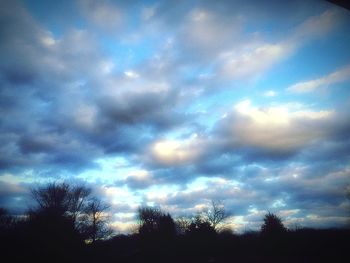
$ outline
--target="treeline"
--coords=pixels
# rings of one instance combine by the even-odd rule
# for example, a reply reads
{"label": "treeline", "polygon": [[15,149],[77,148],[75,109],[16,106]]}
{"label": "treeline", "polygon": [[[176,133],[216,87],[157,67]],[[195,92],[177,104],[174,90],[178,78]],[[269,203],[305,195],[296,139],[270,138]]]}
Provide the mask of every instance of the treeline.
{"label": "treeline", "polygon": [[162,262],[341,262],[347,262],[350,231],[344,229],[340,230],[332,229],[325,230],[307,229],[300,229],[288,230],[277,215],[271,213],[265,214],[260,232],[251,232],[239,235],[222,226],[228,215],[223,205],[219,202],[212,202],[211,208],[204,212],[190,217],[173,218],[170,214],[153,207],[139,207],[137,215],[138,224],[136,233],[125,235],[115,235],[108,226],[108,206],[96,197],[92,196],[90,189],[80,186],[73,186],[63,183],[61,184],[52,184],[32,190],[32,196],[35,203],[24,216],[12,216],[4,209],[0,208],[0,239],[1,257],[8,262]]}

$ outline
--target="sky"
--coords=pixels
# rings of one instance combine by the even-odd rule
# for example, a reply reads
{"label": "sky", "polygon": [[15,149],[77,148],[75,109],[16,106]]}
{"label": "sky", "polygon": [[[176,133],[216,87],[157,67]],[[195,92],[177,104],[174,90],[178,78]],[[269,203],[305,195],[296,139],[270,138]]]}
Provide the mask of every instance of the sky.
{"label": "sky", "polygon": [[221,200],[230,216],[226,223],[236,231],[258,229],[267,210],[279,215],[288,227],[343,227],[348,225],[350,212],[350,116],[350,11],[325,1],[99,1],[86,0],[76,1],[6,1],[0,1],[0,205],[15,214],[22,214],[31,204],[30,189],[54,182],[66,182],[91,187],[95,194],[110,205],[111,225],[119,232],[128,232],[135,224],[135,213],[140,205],[157,206],[176,217],[192,215],[207,208],[212,200]]}

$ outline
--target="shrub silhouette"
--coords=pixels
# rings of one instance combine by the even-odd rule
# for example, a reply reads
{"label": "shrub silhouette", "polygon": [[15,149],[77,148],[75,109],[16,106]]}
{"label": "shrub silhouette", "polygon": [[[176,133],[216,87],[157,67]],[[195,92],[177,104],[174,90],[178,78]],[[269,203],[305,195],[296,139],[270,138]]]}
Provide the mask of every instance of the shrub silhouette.
{"label": "shrub silhouette", "polygon": [[263,220],[264,222],[262,226],[261,227],[261,233],[266,236],[273,236],[280,235],[286,232],[287,230],[283,224],[281,219],[276,215],[270,212],[265,215]]}
{"label": "shrub silhouette", "polygon": [[151,207],[140,207],[138,210],[138,217],[140,225],[139,228],[139,234],[142,236],[149,236],[165,238],[169,238],[175,236],[176,232],[176,227],[175,223],[170,214],[166,214],[157,208]]}
{"label": "shrub silhouette", "polygon": [[176,235],[176,226],[174,221],[170,214],[163,214],[159,219],[159,224],[158,228],[159,234],[162,238],[167,239],[165,238],[170,238]]}
{"label": "shrub silhouette", "polygon": [[197,215],[189,226],[188,231],[187,229],[187,234],[191,236],[199,237],[204,238],[212,238],[216,233],[215,229],[214,228],[211,223],[204,218],[200,215]]}

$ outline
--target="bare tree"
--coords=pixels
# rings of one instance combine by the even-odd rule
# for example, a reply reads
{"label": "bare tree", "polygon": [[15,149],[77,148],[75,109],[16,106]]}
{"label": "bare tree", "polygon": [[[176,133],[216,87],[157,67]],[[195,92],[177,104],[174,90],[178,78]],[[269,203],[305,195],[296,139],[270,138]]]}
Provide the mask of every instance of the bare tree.
{"label": "bare tree", "polygon": [[32,190],[31,193],[33,198],[36,202],[37,206],[37,212],[44,212],[52,214],[56,216],[64,216],[70,209],[70,202],[71,204],[70,195],[70,189],[69,185],[64,183],[58,184],[53,183],[43,187],[37,188]]}
{"label": "bare tree", "polygon": [[15,218],[9,214],[8,210],[2,207],[0,207],[0,232],[6,229],[8,229],[12,227],[15,223]]}
{"label": "bare tree", "polygon": [[71,186],[65,183],[57,184],[52,182],[52,184],[32,190],[32,195],[37,204],[36,208],[31,210],[30,215],[34,218],[42,217],[46,220],[55,220],[55,222],[66,222],[70,224],[73,229],[84,236],[85,238],[94,242],[99,239],[107,237],[111,234],[111,231],[107,224],[108,218],[106,211],[109,207],[96,198],[89,198],[91,193],[91,189],[81,186]]}
{"label": "bare tree", "polygon": [[74,223],[76,223],[78,218],[84,210],[84,206],[86,205],[87,199],[91,193],[91,189],[87,188],[83,186],[76,186],[71,189],[71,193],[70,195],[71,197],[70,212],[72,216]]}
{"label": "bare tree", "polygon": [[223,203],[221,202],[223,201],[218,201],[212,200],[211,203],[211,207],[206,212],[205,210],[205,215],[208,221],[215,230],[217,230],[217,226],[221,223],[228,217],[228,213],[226,211]]}
{"label": "bare tree", "polygon": [[108,219],[107,211],[110,207],[96,198],[90,199],[85,208],[85,213],[82,217],[82,223],[81,227],[86,236],[86,238],[92,242],[94,242],[97,240],[105,238],[111,235],[112,232],[107,223]]}
{"label": "bare tree", "polygon": [[175,222],[177,229],[178,233],[182,235],[186,233],[188,230],[191,224],[192,223],[191,218],[185,217],[180,217],[176,218]]}
{"label": "bare tree", "polygon": [[58,184],[53,183],[46,186],[34,189],[31,192],[33,198],[37,204],[37,209],[35,209],[37,212],[46,213],[59,217],[62,216],[69,218],[75,223],[79,213],[80,213],[84,210],[84,206],[86,202],[87,197],[90,195],[91,191],[90,189],[83,186],[72,187],[65,183]]}

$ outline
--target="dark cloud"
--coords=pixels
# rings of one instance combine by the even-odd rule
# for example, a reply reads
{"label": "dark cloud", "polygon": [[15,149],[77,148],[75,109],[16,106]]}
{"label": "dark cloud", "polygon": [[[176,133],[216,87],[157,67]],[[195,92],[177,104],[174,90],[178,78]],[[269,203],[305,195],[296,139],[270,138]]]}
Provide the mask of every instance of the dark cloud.
{"label": "dark cloud", "polygon": [[[123,80],[124,76],[103,71],[108,59],[101,53],[93,36],[83,30],[69,30],[59,39],[55,39],[51,33],[40,27],[21,5],[8,2],[3,10],[0,34],[3,41],[1,45],[1,65],[4,88],[1,95],[2,119],[3,155],[1,163],[3,168],[20,167],[47,167],[69,169],[83,169],[93,166],[94,159],[101,154],[123,153],[139,151],[140,147],[150,141],[157,133],[179,124],[185,120],[184,115],[172,110],[177,101],[176,94],[171,90],[159,91],[151,91],[152,85],[140,92],[125,92],[113,98],[103,95],[104,90],[109,86],[108,81],[115,79],[123,86],[131,87]],[[17,96],[11,91],[21,85],[27,85],[21,96]]]}
{"label": "dark cloud", "polygon": [[34,80],[35,80],[35,76],[30,70],[26,71],[19,71],[18,69],[16,70],[9,70],[4,72],[4,77],[10,84],[17,85],[28,85],[33,84]]}

